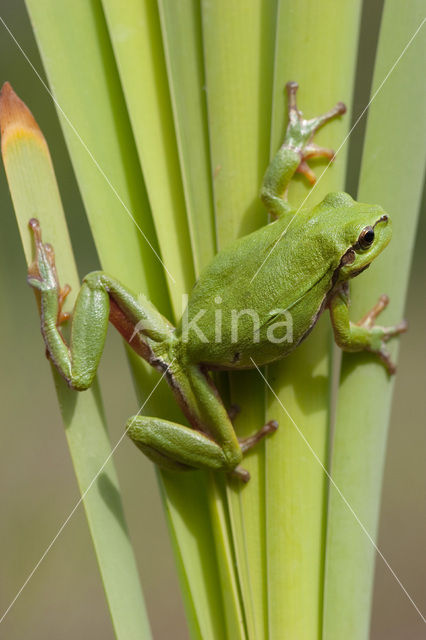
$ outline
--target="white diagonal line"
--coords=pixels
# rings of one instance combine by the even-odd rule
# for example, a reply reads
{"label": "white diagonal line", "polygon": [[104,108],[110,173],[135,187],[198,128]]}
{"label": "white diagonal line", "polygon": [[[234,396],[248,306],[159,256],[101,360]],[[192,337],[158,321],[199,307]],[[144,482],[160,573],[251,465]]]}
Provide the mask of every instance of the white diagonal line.
{"label": "white diagonal line", "polygon": [[167,268],[159,255],[138,223],[110,180],[77,130],[64,110],[58,102],[53,94],[19,43],[2,17],[0,15],[0,20],[3,25],[18,48],[52,99],[56,106],[63,116],[69,126],[87,153],[98,170],[109,186],[113,193],[124,209],[142,236],[149,246],[171,280],[176,284],[175,280]]}
{"label": "white diagonal line", "polygon": [[392,73],[410,46],[425,22],[426,18],[424,18],[398,57],[395,61],[382,81],[356,120],[353,126],[345,137],[332,158],[327,165],[294,214],[286,227],[280,235],[259,267],[250,281],[250,285],[252,283],[277,246],[300,211],[307,200],[315,190],[324,175],[338,154],[346,143],[352,133]]}
{"label": "white diagonal line", "polygon": [[426,625],[426,619],[393,569],[356,513],[342,492],[305,436],[279,398],[268,381],[263,374],[258,366],[252,358],[250,358],[252,363],[259,373],[268,388],[278,402],[281,407],[316,460],[323,470],[328,479],[338,493],[345,504],[374,548],[381,558],[421,618]]}
{"label": "white diagonal line", "polygon": [[61,526],[26,579],[9,605],[0,618],[0,624],[1,624],[20,596],[57,540],[84,499],[120,444],[135,420],[139,415],[163,379],[174,360],[174,358],[167,367],[142,405],[110,453],[78,500],[73,508]]}

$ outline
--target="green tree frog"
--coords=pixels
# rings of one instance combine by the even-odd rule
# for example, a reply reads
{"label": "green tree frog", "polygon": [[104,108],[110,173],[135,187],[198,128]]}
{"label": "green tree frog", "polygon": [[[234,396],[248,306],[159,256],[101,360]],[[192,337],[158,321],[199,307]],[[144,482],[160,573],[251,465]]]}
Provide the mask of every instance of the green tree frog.
{"label": "green tree frog", "polygon": [[226,471],[247,482],[250,474],[240,466],[244,453],[266,435],[276,430],[277,422],[271,421],[245,440],[237,440],[230,415],[223,404],[209,371],[249,369],[281,359],[296,348],[308,335],[325,309],[329,310],[337,344],[346,351],[366,350],[378,355],[391,374],[395,370],[385,346],[386,341],[405,330],[405,323],[386,328],[375,324],[375,319],[389,301],[384,295],[371,311],[356,325],[349,320],[349,280],[364,271],[386,246],[391,239],[391,221],[381,206],[358,203],[345,193],[330,193],[314,208],[297,211],[288,203],[287,188],[295,172],[302,172],[312,183],[316,179],[306,161],[315,156],[333,159],[333,152],[313,144],[314,133],[329,120],[345,112],[345,106],[340,102],[326,114],[312,119],[304,119],[296,104],[297,83],[287,83],[289,121],[284,141],[266,171],[261,190],[261,199],[274,221],[219,252],[197,281],[189,297],[187,308],[176,328],[145,298],[137,297],[116,280],[102,271],[92,272],[84,278],[72,315],[70,345],[66,344],[59,325],[68,318],[61,308],[69,288],[60,286],[56,275],[53,248],[42,241],[39,223],[34,217],[29,223],[35,238],[35,260],[29,269],[28,281],[40,296],[41,328],[49,357],[72,389],[83,390],[92,385],[103,349],[109,320],[138,354],[165,376],[190,426],[181,425],[158,417],[134,416],[127,424],[128,435],[147,456],[162,467],[173,470],[205,469]]}

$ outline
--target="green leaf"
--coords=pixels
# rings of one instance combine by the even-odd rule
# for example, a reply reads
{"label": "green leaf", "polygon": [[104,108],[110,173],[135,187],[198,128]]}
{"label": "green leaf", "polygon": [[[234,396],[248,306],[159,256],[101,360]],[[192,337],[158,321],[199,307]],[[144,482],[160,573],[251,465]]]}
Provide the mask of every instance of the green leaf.
{"label": "green leaf", "polygon": [[[271,109],[272,79],[274,44],[272,36],[276,10],[275,2],[265,3],[257,0],[249,3],[239,1],[231,3],[220,0],[213,3],[202,2],[203,33],[213,186],[218,247],[222,248],[236,238],[265,224],[267,217],[258,196],[261,181],[268,162],[269,136],[269,116]],[[266,579],[264,446],[261,444],[243,460],[243,465],[251,474],[251,481],[245,486],[233,481],[228,487],[228,506],[235,550],[237,575],[240,588],[248,638],[263,638],[266,632]],[[241,407],[241,413],[234,422],[239,437],[248,436],[260,429],[264,422],[264,385],[257,372],[243,372],[230,377],[231,401]]]}
{"label": "green leaf", "polygon": [[[426,157],[424,141],[426,132],[425,114],[424,65],[426,42],[424,25],[409,45],[410,40],[424,20],[424,3],[418,0],[405,4],[392,0],[386,0],[384,8],[368,120],[358,195],[359,201],[379,203],[389,212],[393,225],[393,241],[369,273],[353,282],[351,316],[356,321],[375,303],[380,294],[388,293],[391,304],[379,319],[381,325],[395,324],[402,318],[423,183]],[[333,450],[333,480],[351,507],[342,498],[336,488],[331,486],[328,524],[324,617],[324,637],[328,640],[367,640],[369,631],[377,531],[384,460],[394,378],[390,378],[379,361],[368,355],[349,354],[343,356]],[[398,340],[391,344],[392,357],[397,358]]]}
{"label": "green leaf", "polygon": [[[273,560],[268,565],[269,632],[271,637],[284,637],[310,640],[321,637],[322,593],[327,480],[321,464],[326,465],[329,433],[331,361],[330,353],[331,333],[329,318],[323,317],[307,340],[281,364],[268,367],[269,382],[280,400],[269,397],[267,419],[276,419],[280,425],[278,433],[266,443],[267,477],[266,511],[267,553]],[[291,80],[299,82],[298,105],[307,117],[316,116],[332,107],[338,101],[345,101],[350,113],[324,126],[314,138],[318,145],[338,149],[349,130],[361,3],[355,0],[344,2],[303,0],[297,4],[281,0],[278,11],[271,145],[271,154],[275,152],[282,140],[285,129],[286,115],[284,85]],[[310,208],[329,192],[344,187],[347,149],[345,144],[333,164],[321,178],[327,162],[310,162],[319,179],[312,189],[301,175],[292,182],[289,191],[289,201]],[[279,403],[284,406],[318,457],[318,461]]]}
{"label": "green leaf", "polygon": [[[70,451],[97,557],[111,615],[117,638],[124,640],[148,639],[151,635],[135,561],[122,506],[118,481],[113,462],[101,397],[97,383],[88,391],[81,394],[70,390],[65,382],[52,367],[54,378]],[[44,240],[52,243],[56,250],[56,263],[60,280],[71,285],[72,291],[69,297],[72,304],[80,286],[64,215],[48,148],[43,136],[31,114],[9,86],[5,85],[2,90],[0,105],[0,121],[2,133],[2,155],[27,262],[31,263],[33,251],[28,222],[31,217],[37,216],[45,233]]]}
{"label": "green leaf", "polygon": [[215,237],[207,120],[206,101],[206,90],[204,76],[200,7],[194,0],[182,0],[178,3],[173,0],[158,0],[171,98],[173,109],[183,185],[196,274],[198,276],[202,267],[208,264],[215,254]]}

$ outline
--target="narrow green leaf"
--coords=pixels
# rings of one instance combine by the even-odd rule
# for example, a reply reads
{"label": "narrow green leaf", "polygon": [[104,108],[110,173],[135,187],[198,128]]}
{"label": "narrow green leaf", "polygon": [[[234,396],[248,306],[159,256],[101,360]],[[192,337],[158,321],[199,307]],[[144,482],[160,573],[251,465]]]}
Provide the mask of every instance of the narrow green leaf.
{"label": "narrow green leaf", "polygon": [[215,253],[215,237],[207,120],[201,25],[200,5],[193,0],[182,0],[178,3],[173,0],[158,0],[172,104],[180,159],[180,164],[191,236],[196,276],[200,273],[201,268],[210,262]]}
{"label": "narrow green leaf", "polygon": [[[71,391],[52,366],[59,402],[64,422],[68,444],[84,505],[117,638],[129,640],[149,639],[151,635],[135,561],[122,506],[118,481],[113,462],[101,397],[97,383],[91,389],[82,394]],[[37,216],[44,232],[44,240],[50,242],[56,250],[56,263],[60,281],[69,283],[72,288],[69,302],[73,303],[80,286],[61,201],[47,144],[33,117],[9,86],[5,85],[2,91],[0,110],[0,121],[2,133],[2,155],[27,262],[31,262],[34,253],[28,223],[30,217]]]}
{"label": "narrow green leaf", "polygon": [[[271,398],[268,405],[268,419],[275,418],[280,424],[277,434],[266,443],[267,477],[266,509],[267,517],[267,553],[273,560],[268,566],[269,633],[271,638],[284,637],[311,640],[321,636],[323,564],[327,482],[323,469],[277,401]],[[285,83],[291,80],[299,82],[298,105],[307,117],[319,115],[338,101],[345,101],[350,112],[361,4],[358,0],[340,3],[330,0],[320,1],[302,0],[297,6],[286,0],[280,0],[278,10],[271,148],[271,156],[282,141],[286,124]],[[331,330],[328,317],[324,317],[306,342],[281,364],[268,367],[269,382],[322,463],[327,464]],[[299,206],[310,192],[306,207],[314,206],[330,190],[343,189],[347,148],[345,144],[334,163],[312,189],[301,175],[293,181],[289,190],[289,201]],[[319,145],[338,149],[349,129],[350,113],[326,125],[314,138]],[[310,163],[319,178],[326,165],[325,160]]]}
{"label": "narrow green leaf", "polygon": [[[357,320],[374,304],[381,293],[390,295],[390,306],[380,318],[380,324],[392,325],[402,318],[423,183],[426,156],[424,143],[426,131],[426,94],[424,86],[424,61],[426,53],[426,34],[424,25],[410,44],[410,40],[424,19],[424,3],[420,0],[404,3],[393,0],[386,0],[384,8],[373,85],[372,96],[391,72],[369,108],[369,113],[358,195],[360,201],[380,204],[389,212],[393,225],[394,240],[366,275],[355,280],[352,287],[352,319]],[[380,363],[367,355],[343,355],[332,463],[333,479],[368,533],[364,531],[335,488],[331,487],[327,539],[324,622],[324,639],[329,640],[367,640],[369,631],[375,556],[375,549],[369,537],[376,541],[385,450],[394,379],[389,377]],[[398,351],[396,340],[391,348],[394,359]],[[396,65],[392,67],[408,44],[407,50]],[[413,616],[419,615],[413,607]],[[407,597],[401,590],[401,598]]]}
{"label": "narrow green leaf", "polygon": [[162,493],[180,578],[180,582],[192,639],[207,640],[214,640],[227,637],[224,622],[223,597],[218,571],[215,549],[215,540],[212,533],[211,514],[210,505],[211,501],[209,484],[207,474],[200,472],[191,472],[178,477],[175,473],[160,472]]}

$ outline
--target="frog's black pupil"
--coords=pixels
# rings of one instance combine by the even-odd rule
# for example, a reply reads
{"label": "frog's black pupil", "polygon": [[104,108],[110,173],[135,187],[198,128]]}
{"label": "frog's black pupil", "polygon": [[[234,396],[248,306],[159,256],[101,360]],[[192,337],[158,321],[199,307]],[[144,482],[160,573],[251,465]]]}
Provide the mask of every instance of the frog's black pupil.
{"label": "frog's black pupil", "polygon": [[369,227],[368,227],[364,229],[359,238],[359,241],[361,248],[365,249],[369,247],[373,242],[375,237],[373,228]]}

